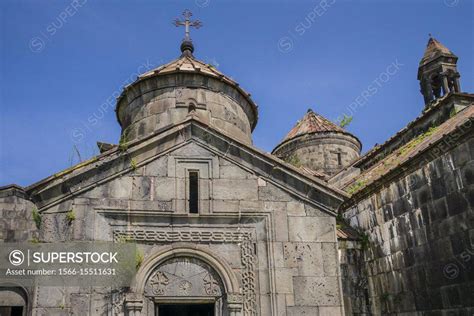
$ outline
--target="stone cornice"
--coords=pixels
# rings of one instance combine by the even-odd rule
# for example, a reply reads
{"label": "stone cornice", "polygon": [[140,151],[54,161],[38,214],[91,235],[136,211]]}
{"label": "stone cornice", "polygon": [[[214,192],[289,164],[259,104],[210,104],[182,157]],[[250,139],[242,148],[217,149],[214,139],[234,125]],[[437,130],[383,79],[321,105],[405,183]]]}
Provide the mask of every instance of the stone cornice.
{"label": "stone cornice", "polygon": [[[423,164],[427,163],[435,159],[439,156],[439,152],[433,155],[429,154],[443,145],[445,145],[442,151],[442,155],[458,145],[460,140],[463,140],[474,135],[474,117],[469,117],[450,131],[442,135],[442,137],[429,143],[429,146],[418,151],[409,159],[401,163],[394,168],[390,170],[385,174],[377,179],[369,183],[361,190],[355,193],[340,206],[340,209],[344,210],[375,193],[382,187],[394,180],[419,168]],[[457,142],[450,141],[451,138],[456,138]]]}
{"label": "stone cornice", "polygon": [[41,211],[65,200],[101,185],[133,170],[129,163],[132,159],[136,161],[136,168],[146,164],[153,160],[189,143],[194,142],[252,172],[284,190],[308,202],[333,215],[339,205],[347,195],[343,191],[330,187],[324,182],[301,172],[296,168],[273,156],[234,139],[222,132],[199,121],[194,117],[189,117],[180,124],[166,128],[146,138],[130,143],[125,151],[114,148],[86,162],[50,177],[27,188],[27,192],[38,205]]}

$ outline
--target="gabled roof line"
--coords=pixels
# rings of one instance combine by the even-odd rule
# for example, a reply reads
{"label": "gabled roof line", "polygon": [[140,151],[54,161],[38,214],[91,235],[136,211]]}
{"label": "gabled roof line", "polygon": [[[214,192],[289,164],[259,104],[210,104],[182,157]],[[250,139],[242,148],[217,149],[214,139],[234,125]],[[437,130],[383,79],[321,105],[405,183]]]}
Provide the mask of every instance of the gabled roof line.
{"label": "gabled roof line", "polygon": [[[130,146],[126,153],[120,152],[118,148],[114,148],[95,161],[103,161],[100,163],[105,163],[114,161],[125,155],[131,155],[141,148],[144,148],[166,137],[170,137],[184,129],[190,128],[182,140],[178,142],[161,152],[152,155],[137,163],[137,167],[149,162],[193,141],[198,142],[199,138],[193,134],[192,127],[196,126],[213,135],[220,138],[227,144],[227,159],[232,158],[228,154],[228,150],[233,146],[245,151],[250,155],[257,155],[261,159],[272,167],[268,177],[273,177],[276,179],[272,181],[278,183],[277,178],[283,174],[291,175],[302,184],[309,187],[304,196],[296,190],[292,194],[296,194],[301,198],[305,198],[313,201],[319,208],[323,208],[332,214],[334,213],[322,204],[320,205],[316,198],[310,198],[315,195],[328,199],[328,205],[333,204],[338,200],[342,202],[348,195],[343,191],[330,186],[321,180],[306,174],[272,155],[263,152],[246,144],[241,143],[237,140],[206,124],[193,117],[189,117],[178,125],[173,126],[162,132],[134,142]],[[49,201],[39,207],[40,211],[53,206],[71,197],[91,189],[103,183],[107,182],[132,170],[130,166],[112,174],[108,175],[101,179],[94,180],[94,182],[70,187],[67,193],[60,193],[60,198]],[[68,174],[78,170],[78,173],[69,178],[50,177],[38,183],[27,188],[28,192],[31,196],[37,196],[55,188],[65,182],[87,172],[94,170],[97,166],[91,167],[91,163],[79,165],[79,167],[68,172]],[[284,187],[286,191],[294,191],[279,183],[278,187]],[[254,174],[260,171],[251,169]],[[208,145],[207,149],[211,150],[212,146]],[[269,172],[262,169],[260,172]],[[56,180],[58,183],[51,183]],[[76,189],[71,192],[71,188]],[[106,160],[107,156],[111,159]],[[218,156],[222,156],[221,152]]]}
{"label": "gabled roof line", "polygon": [[[310,190],[304,195],[299,192],[295,190],[292,190],[269,177],[262,175],[257,174],[255,171],[240,163],[236,160],[229,156],[224,156],[217,151],[206,146],[202,146],[202,144],[200,141],[196,141],[197,145],[210,151],[216,155],[221,157],[231,162],[250,173],[256,174],[258,176],[262,178],[267,182],[272,184],[281,189],[311,204],[312,204],[325,211],[334,215],[336,212],[328,208],[323,204],[315,200],[309,198]],[[348,195],[344,191],[340,192],[344,195]]]}
{"label": "gabled roof line", "polygon": [[[369,195],[374,189],[372,188],[380,186],[381,182],[385,182],[399,174],[404,172],[409,169],[413,165],[420,167],[416,163],[426,153],[435,148],[446,139],[457,132],[458,137],[466,137],[474,128],[473,121],[474,123],[474,108],[465,108],[456,116],[444,122],[439,128],[432,132],[432,136],[422,140],[421,142],[413,147],[413,155],[407,157],[395,165],[388,167],[386,171],[376,176],[371,179],[369,173],[379,166],[382,162],[377,163],[366,171],[362,173],[343,185],[346,189],[361,179],[368,182],[362,188],[351,195],[350,199],[347,200],[343,203],[347,205],[354,201]],[[387,157],[390,158],[397,153],[394,151]],[[446,128],[441,128],[442,125],[447,125],[452,129]],[[450,148],[452,147],[451,142],[446,142]],[[430,159],[435,159],[431,155]],[[442,152],[446,153],[447,151]]]}
{"label": "gabled roof line", "polygon": [[[388,146],[402,136],[414,125],[427,117],[427,115],[435,111],[444,104],[444,101],[459,96],[465,98],[465,97],[474,99],[474,94],[462,93],[450,93],[438,99],[429,107],[423,110],[421,114],[407,124],[383,143],[375,146],[350,164],[350,165],[342,169],[337,173],[333,175],[330,179],[334,178],[341,173],[346,171],[353,167],[359,167],[363,163],[369,160],[374,157],[381,152],[384,148]],[[396,148],[392,149],[396,151]]]}

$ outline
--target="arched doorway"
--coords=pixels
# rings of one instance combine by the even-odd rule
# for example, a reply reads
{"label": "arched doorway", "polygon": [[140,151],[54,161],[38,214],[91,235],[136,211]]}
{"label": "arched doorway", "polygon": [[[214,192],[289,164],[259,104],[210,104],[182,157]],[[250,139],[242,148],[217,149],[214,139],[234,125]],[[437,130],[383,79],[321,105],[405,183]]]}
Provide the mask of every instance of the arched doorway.
{"label": "arched doorway", "polygon": [[0,286],[0,316],[27,316],[27,293],[23,288],[19,287],[12,287]]}
{"label": "arched doorway", "polygon": [[[232,270],[226,263],[205,249],[191,249],[187,247],[175,247],[171,249],[167,247],[148,258],[144,262],[138,271],[125,305],[130,315],[137,316],[149,315],[168,316],[241,316],[242,306],[242,298],[239,283]],[[149,308],[151,303],[154,308]]]}

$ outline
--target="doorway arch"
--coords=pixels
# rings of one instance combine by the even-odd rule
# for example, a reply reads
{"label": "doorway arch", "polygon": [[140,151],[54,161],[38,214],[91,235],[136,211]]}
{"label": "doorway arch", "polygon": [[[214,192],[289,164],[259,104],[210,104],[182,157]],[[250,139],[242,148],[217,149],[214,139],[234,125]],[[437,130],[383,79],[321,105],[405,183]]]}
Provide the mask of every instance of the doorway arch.
{"label": "doorway arch", "polygon": [[[175,245],[166,247],[154,253],[144,261],[132,283],[131,290],[135,295],[129,305],[134,311],[133,315],[142,315],[138,312],[140,303],[144,299],[151,300],[158,306],[154,315],[158,314],[161,305],[186,304],[213,304],[216,316],[242,316],[242,297],[239,283],[233,271],[226,262],[205,248],[194,245],[190,247],[185,245],[179,246]],[[139,294],[142,298],[137,301],[135,294]]]}
{"label": "doorway arch", "polygon": [[0,315],[24,316],[28,315],[29,302],[28,299],[28,294],[27,290],[22,287],[9,284],[0,284]]}

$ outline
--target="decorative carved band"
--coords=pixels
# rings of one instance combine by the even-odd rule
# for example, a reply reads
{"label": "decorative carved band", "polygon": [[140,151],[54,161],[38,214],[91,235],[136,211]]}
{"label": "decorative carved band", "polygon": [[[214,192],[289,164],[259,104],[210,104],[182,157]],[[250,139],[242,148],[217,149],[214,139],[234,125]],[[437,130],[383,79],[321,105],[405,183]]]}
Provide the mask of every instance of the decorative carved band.
{"label": "decorative carved band", "polygon": [[132,230],[120,231],[116,230],[114,233],[114,241],[134,241],[157,242],[197,242],[236,243],[242,242],[247,240],[251,240],[252,236],[251,232],[223,231],[172,231],[168,232],[148,230]]}
{"label": "decorative carved band", "polygon": [[[185,242],[238,243],[240,247],[242,265],[243,265],[242,277],[243,295],[243,304],[244,316],[253,316],[257,315],[257,304],[256,285],[255,264],[256,262],[254,245],[252,242],[252,233],[239,231],[175,231],[171,232],[147,230],[114,230],[113,235],[115,241],[131,241],[154,242]],[[158,286],[156,288],[158,292],[161,287]]]}

